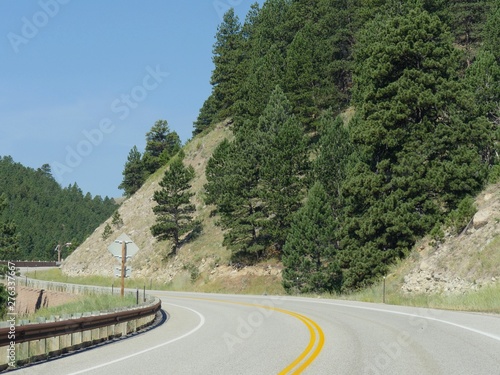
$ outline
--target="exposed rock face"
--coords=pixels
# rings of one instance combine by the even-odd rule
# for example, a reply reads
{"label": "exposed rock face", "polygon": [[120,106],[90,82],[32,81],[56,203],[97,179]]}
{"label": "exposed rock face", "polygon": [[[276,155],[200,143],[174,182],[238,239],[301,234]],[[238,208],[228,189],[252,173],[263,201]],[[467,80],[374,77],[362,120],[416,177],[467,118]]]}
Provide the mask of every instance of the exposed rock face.
{"label": "exposed rock face", "polygon": [[496,265],[500,257],[500,201],[500,185],[497,184],[486,189],[476,200],[476,205],[478,209],[466,231],[457,236],[447,236],[442,244],[432,245],[428,238],[411,256],[417,259],[412,270],[405,276],[402,291],[406,293],[463,293],[470,290],[476,290],[486,285],[497,282],[500,277],[500,270]]}

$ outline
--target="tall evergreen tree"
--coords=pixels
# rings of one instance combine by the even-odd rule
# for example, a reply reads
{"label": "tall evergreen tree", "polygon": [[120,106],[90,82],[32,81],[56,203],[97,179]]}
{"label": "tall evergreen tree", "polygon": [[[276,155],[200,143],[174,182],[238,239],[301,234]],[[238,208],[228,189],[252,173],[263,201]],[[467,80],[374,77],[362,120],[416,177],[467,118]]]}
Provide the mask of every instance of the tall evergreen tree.
{"label": "tall evergreen tree", "polygon": [[141,187],[145,180],[146,175],[146,171],[142,162],[141,154],[138,150],[136,146],[134,146],[129,153],[124,169],[123,173],[123,179],[119,187],[120,189],[124,190],[125,195],[129,197],[135,193]]}
{"label": "tall evergreen tree", "polygon": [[472,93],[474,98],[474,104],[476,108],[478,116],[485,116],[491,122],[496,125],[500,125],[500,65],[497,61],[493,53],[487,50],[479,52],[477,57],[472,65],[466,72],[465,82]]}
{"label": "tall evergreen tree", "polygon": [[274,88],[282,83],[284,67],[284,58],[277,45],[273,44],[265,54],[261,55],[253,55],[249,63],[249,75],[243,83],[244,100],[238,103],[238,117],[242,119],[239,123],[242,124],[243,120],[247,120],[254,124],[258,121],[258,119],[265,107]]}
{"label": "tall evergreen tree", "polygon": [[217,148],[207,165],[206,174],[208,182],[205,186],[207,194],[207,203],[216,204],[221,223],[225,231],[223,244],[232,252],[232,260],[236,262],[251,263],[257,261],[264,255],[266,247],[266,240],[262,232],[262,222],[264,218],[263,206],[259,196],[260,170],[263,157],[257,152],[257,140],[254,130],[248,125],[242,127],[238,132],[233,142],[223,141]]}
{"label": "tall evergreen tree", "polygon": [[214,69],[212,73],[211,82],[213,86],[213,90],[212,94],[217,112],[217,119],[222,120],[233,115],[231,108],[237,102],[240,83],[243,79],[239,66],[243,60],[243,39],[241,31],[241,25],[237,16],[236,16],[233,7],[224,14],[223,21],[218,28],[216,38],[216,42],[213,49],[213,55]]}
{"label": "tall evergreen tree", "polygon": [[197,135],[207,128],[216,121],[217,110],[215,100],[214,94],[212,92],[209,97],[205,101],[199,112],[197,119],[193,124],[194,126],[193,132],[193,136]]}
{"label": "tall evergreen tree", "polygon": [[346,177],[348,165],[353,149],[347,128],[344,125],[344,121],[340,116],[334,117],[331,109],[323,114],[320,120],[319,128],[320,134],[320,139],[318,143],[317,157],[314,162],[313,171],[315,180],[321,182],[330,198],[330,202],[336,206],[338,205],[341,194],[341,187]]}
{"label": "tall evergreen tree", "polygon": [[157,120],[151,129],[146,135],[146,146],[142,162],[145,170],[151,174],[153,173],[162,166],[166,164],[173,155],[180,150],[181,144],[180,139],[176,132],[171,132],[166,120]]}
{"label": "tall evergreen tree", "polygon": [[310,190],[305,204],[295,215],[283,251],[283,286],[288,292],[297,291],[303,293],[317,293],[339,291],[341,286],[341,269],[336,257],[336,248],[332,236],[335,229],[333,214],[325,191],[321,183],[316,182]]}
{"label": "tall evergreen tree", "polygon": [[154,192],[153,200],[158,204],[152,209],[156,216],[156,222],[151,228],[151,233],[160,240],[172,239],[172,250],[175,255],[179,246],[181,237],[193,229],[193,214],[195,211],[195,206],[190,203],[190,198],[195,194],[190,192],[191,187],[190,182],[193,178],[195,174],[193,166],[185,167],[181,158],[175,158],[171,163],[169,168],[165,173],[163,178],[159,184],[163,189]]}
{"label": "tall evergreen tree", "polygon": [[303,28],[296,33],[294,38],[287,50],[287,54],[285,62],[284,87],[287,96],[294,106],[294,112],[302,124],[309,128],[315,118],[319,117],[319,110],[315,104],[314,98],[319,84],[319,80],[318,71],[315,64],[318,38],[315,37],[312,21],[308,21]]}
{"label": "tall evergreen tree", "polygon": [[278,86],[271,96],[268,104],[257,125],[247,122],[239,129],[233,142],[222,142],[207,165],[207,203],[215,203],[223,225],[227,230],[224,236],[224,244],[233,252],[233,259],[243,262],[253,262],[265,255],[265,250],[271,247],[280,254],[293,213],[299,208],[305,189],[304,175],[307,168],[307,149],[301,126],[291,112],[291,107],[282,90]]}
{"label": "tall evergreen tree", "polygon": [[260,174],[261,182],[261,198],[266,208],[268,216],[265,227],[275,249],[280,252],[285,241],[287,232],[290,226],[292,216],[298,209],[304,196],[305,184],[305,175],[308,168],[308,155],[307,146],[301,125],[292,112],[292,106],[281,89],[278,85],[271,95],[269,102],[259,119],[258,128],[259,146],[257,150],[262,156],[262,166]]}
{"label": "tall evergreen tree", "polygon": [[482,30],[486,21],[486,16],[488,12],[490,0],[452,0],[447,2],[449,14],[448,18],[451,29],[455,37],[455,41],[465,49],[468,64],[470,64],[480,43]]}
{"label": "tall evergreen tree", "polygon": [[245,74],[240,82],[241,88],[241,94],[235,107],[239,125],[243,124],[244,120],[249,120],[256,124],[268,101],[270,96],[276,85],[282,85],[285,63],[286,49],[293,38],[293,33],[286,28],[287,15],[290,5],[289,0],[267,0],[258,12],[253,9],[252,16],[248,18],[245,43],[245,64],[243,65]]}
{"label": "tall evergreen tree", "polygon": [[445,28],[438,18],[417,6],[399,15],[376,19],[370,23],[360,37],[356,54],[356,85],[357,113],[351,124],[351,136],[359,153],[358,162],[349,170],[344,187],[348,201],[345,224],[345,253],[350,259],[344,266],[349,268],[345,274],[344,288],[355,288],[384,273],[387,264],[402,255],[447,212],[454,208],[466,196],[477,191],[483,183],[487,168],[481,159],[482,147],[487,146],[482,133],[488,132],[468,114],[466,91],[457,79],[459,57]]}
{"label": "tall evergreen tree", "polygon": [[490,11],[487,15],[486,22],[483,31],[484,48],[488,51],[492,53],[495,57],[498,63],[500,63],[500,29],[498,26],[500,23],[500,2],[497,0],[492,1],[492,5]]}

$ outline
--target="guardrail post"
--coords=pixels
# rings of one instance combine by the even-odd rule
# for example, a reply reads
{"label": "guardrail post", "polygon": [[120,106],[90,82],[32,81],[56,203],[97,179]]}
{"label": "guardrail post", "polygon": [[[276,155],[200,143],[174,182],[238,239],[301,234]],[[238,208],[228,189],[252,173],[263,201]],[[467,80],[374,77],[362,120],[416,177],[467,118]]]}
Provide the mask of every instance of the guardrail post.
{"label": "guardrail post", "polygon": [[46,347],[47,351],[47,355],[49,356],[53,353],[55,353],[59,352],[60,348],[59,343],[59,338],[57,337],[51,337],[53,338],[49,338]]}
{"label": "guardrail post", "polygon": [[91,330],[87,330],[82,332],[82,342],[84,345],[85,346],[91,345],[92,341],[92,332]]}
{"label": "guardrail post", "polygon": [[99,340],[102,341],[106,340],[109,336],[108,331],[108,326],[104,327],[101,327],[99,330]]}
{"label": "guardrail post", "polygon": [[[72,316],[67,315],[50,317],[47,321],[36,324],[29,324],[21,320],[18,327],[19,333],[19,339],[16,345],[16,361],[21,365],[49,357],[60,355],[75,349],[116,337],[125,336],[149,325],[154,321],[156,313],[161,307],[161,301],[155,300],[154,304],[150,304],[143,307],[106,314],[96,313],[92,317],[90,313],[76,314]],[[7,334],[9,327],[1,327],[0,332],[0,347],[8,348]],[[7,362],[3,362],[0,357],[0,371]],[[6,354],[3,359],[7,360]]]}

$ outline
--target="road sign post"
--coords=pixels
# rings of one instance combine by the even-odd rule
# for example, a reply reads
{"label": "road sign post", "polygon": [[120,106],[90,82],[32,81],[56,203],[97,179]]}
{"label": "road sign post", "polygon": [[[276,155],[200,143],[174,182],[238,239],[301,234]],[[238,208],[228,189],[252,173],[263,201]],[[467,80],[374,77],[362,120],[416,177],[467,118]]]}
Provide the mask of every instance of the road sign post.
{"label": "road sign post", "polygon": [[124,285],[125,273],[126,253],[127,244],[126,241],[122,241],[122,246],[121,273],[121,297],[125,296],[124,295]]}
{"label": "road sign post", "polygon": [[[124,297],[124,281],[126,274],[126,260],[134,255],[139,250],[136,244],[126,235],[122,233],[114,242],[114,243],[108,246],[108,250],[112,255],[121,260],[121,296]],[[121,248],[117,245],[120,244]]]}

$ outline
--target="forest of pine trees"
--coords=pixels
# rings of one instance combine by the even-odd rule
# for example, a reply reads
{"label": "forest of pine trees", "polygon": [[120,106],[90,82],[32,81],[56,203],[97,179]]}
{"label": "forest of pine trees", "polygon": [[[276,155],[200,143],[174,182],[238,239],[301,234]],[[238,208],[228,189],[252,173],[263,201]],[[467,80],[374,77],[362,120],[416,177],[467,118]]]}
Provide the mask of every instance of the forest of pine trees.
{"label": "forest of pine trees", "polygon": [[55,249],[58,244],[72,243],[71,248],[63,247],[62,256],[64,258],[81,243],[105,220],[116,210],[117,206],[113,199],[96,196],[92,197],[90,193],[84,194],[76,183],[63,189],[52,176],[50,166],[46,164],[36,170],[17,163],[9,156],[0,157],[0,259],[5,260],[57,260]]}
{"label": "forest of pine trees", "polygon": [[[229,9],[217,31],[213,51],[212,93],[206,100],[194,125],[194,135],[230,117],[235,138],[220,144],[207,165],[206,203],[214,205],[224,231],[224,245],[231,250],[233,261],[250,264],[273,257],[284,262],[283,282],[286,290],[301,292],[326,292],[354,290],[369,284],[386,273],[390,264],[407,255],[417,240],[428,233],[438,237],[449,216],[470,215],[473,210],[471,198],[489,181],[496,181],[498,174],[498,128],[500,116],[500,1],[386,0],[267,0],[261,8],[255,3],[243,22]],[[463,217],[454,222],[467,223]]]}

